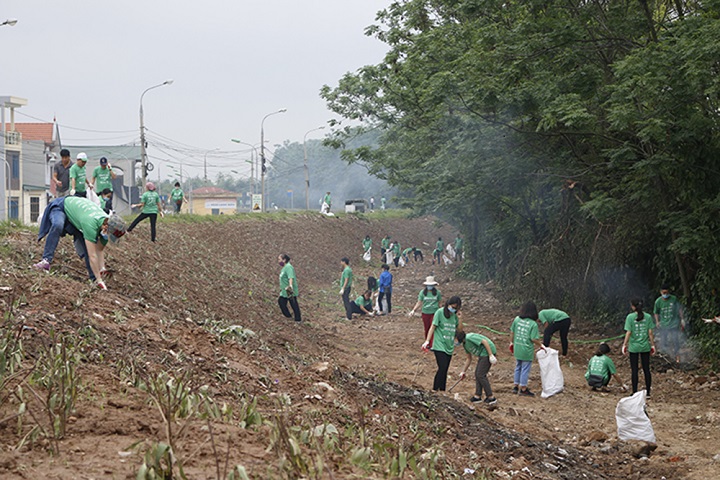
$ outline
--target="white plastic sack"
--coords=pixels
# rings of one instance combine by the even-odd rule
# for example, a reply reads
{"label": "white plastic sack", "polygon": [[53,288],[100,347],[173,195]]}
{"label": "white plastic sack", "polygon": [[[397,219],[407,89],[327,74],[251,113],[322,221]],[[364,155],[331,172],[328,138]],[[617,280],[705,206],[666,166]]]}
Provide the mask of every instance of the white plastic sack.
{"label": "white plastic sack", "polygon": [[446,250],[448,254],[451,258],[455,258],[456,254],[456,253],[452,245],[447,243]]}
{"label": "white plastic sack", "polygon": [[615,413],[617,425],[618,438],[623,441],[634,440],[645,441],[655,443],[656,439],[653,428],[649,419],[645,412],[646,396],[646,391],[642,390],[637,392],[630,397],[623,398],[618,402]]}
{"label": "white plastic sack", "polygon": [[86,193],[86,198],[90,200],[98,206],[102,207],[100,199],[94,190],[95,189],[87,188]]}
{"label": "white plastic sack", "polygon": [[320,212],[326,215],[328,215],[330,212],[330,206],[325,202],[323,202],[321,207],[321,211]]}
{"label": "white plastic sack", "polygon": [[541,398],[547,398],[563,391],[564,387],[564,379],[562,371],[560,367],[558,351],[547,347],[545,351],[539,350],[536,355],[540,369],[542,386]]}
{"label": "white plastic sack", "polygon": [[443,254],[442,257],[444,264],[447,265],[452,264],[453,262],[447,255]]}
{"label": "white plastic sack", "polygon": [[392,251],[391,250],[387,250],[385,256],[385,263],[389,265],[392,263],[393,263],[394,255]]}
{"label": "white plastic sack", "polygon": [[363,258],[366,262],[370,262],[371,260],[371,248],[373,247],[371,247],[363,254]]}
{"label": "white plastic sack", "polygon": [[401,255],[399,258],[398,264],[400,267],[404,267],[406,263],[403,257]]}

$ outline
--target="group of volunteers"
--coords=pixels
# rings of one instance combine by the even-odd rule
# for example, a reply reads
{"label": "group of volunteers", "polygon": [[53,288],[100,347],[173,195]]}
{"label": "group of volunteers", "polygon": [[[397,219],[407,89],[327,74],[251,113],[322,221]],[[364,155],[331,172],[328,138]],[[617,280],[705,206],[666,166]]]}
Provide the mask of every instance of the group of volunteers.
{"label": "group of volunteers", "polygon": [[[85,262],[90,280],[97,283],[99,288],[106,289],[104,278],[108,272],[105,266],[104,249],[108,242],[116,243],[126,232],[131,232],[140,221],[149,218],[151,226],[151,241],[156,242],[156,222],[158,214],[163,215],[162,201],[153,182],[147,182],[139,203],[131,205],[132,208],[140,208],[140,213],[127,228],[122,218],[113,211],[113,181],[116,175],[106,157],[101,158],[89,177],[86,172],[88,157],[83,151],[77,154],[75,163],[71,163],[71,155],[68,149],[62,149],[60,153],[61,159],[53,168],[52,181],[55,187],[55,199],[50,202],[43,213],[40,223],[38,241],[46,238],[42,259],[32,266],[36,269],[49,272],[60,238],[67,235],[72,235],[76,252]],[[170,198],[175,202],[177,213],[182,205],[183,194],[177,181]],[[97,203],[91,199],[90,191],[94,192],[98,199]]]}
{"label": "group of volunteers", "polygon": [[[424,263],[424,257],[422,249],[415,246],[408,247],[403,249],[399,241],[395,240],[388,234],[381,239],[380,257],[383,262],[387,264],[393,264],[397,267],[407,265],[411,259],[415,262],[419,262]],[[363,258],[366,262],[370,262],[372,258],[372,251],[373,241],[369,234],[362,240]],[[454,241],[454,247],[452,250],[454,254],[454,260],[458,261],[462,258],[463,250],[463,238],[458,234]],[[433,264],[441,262],[441,255],[445,248],[445,244],[440,236],[436,243],[433,252]]]}

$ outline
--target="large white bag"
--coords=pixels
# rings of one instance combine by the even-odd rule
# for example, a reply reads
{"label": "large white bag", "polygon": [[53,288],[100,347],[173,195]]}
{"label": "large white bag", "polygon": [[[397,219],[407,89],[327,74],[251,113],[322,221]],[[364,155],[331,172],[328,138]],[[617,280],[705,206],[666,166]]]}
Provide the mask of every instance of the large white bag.
{"label": "large white bag", "polygon": [[443,261],[445,265],[449,265],[453,263],[453,262],[447,255],[443,254],[442,257]]}
{"label": "large white bag", "polygon": [[536,355],[540,369],[542,386],[541,398],[547,398],[563,391],[564,387],[564,379],[562,371],[560,367],[558,351],[547,347],[544,351],[541,348]]}
{"label": "large white bag", "polygon": [[456,254],[456,252],[451,244],[447,244],[446,246],[446,250],[450,258],[455,258]]}
{"label": "large white bag", "polygon": [[86,193],[86,198],[90,200],[98,206],[102,207],[105,205],[101,205],[101,201],[97,194],[96,193],[93,188],[87,188]]}
{"label": "large white bag", "polygon": [[629,397],[622,398],[617,405],[615,414],[617,424],[618,438],[623,441],[632,440],[637,440],[655,443],[656,439],[650,420],[645,412],[646,394],[646,390],[641,390]]}
{"label": "large white bag", "polygon": [[389,265],[389,264],[393,263],[394,255],[394,254],[391,250],[387,250],[385,256],[385,263]]}
{"label": "large white bag", "polygon": [[371,260],[371,251],[372,247],[371,247],[363,254],[363,258],[366,262],[370,262]]}

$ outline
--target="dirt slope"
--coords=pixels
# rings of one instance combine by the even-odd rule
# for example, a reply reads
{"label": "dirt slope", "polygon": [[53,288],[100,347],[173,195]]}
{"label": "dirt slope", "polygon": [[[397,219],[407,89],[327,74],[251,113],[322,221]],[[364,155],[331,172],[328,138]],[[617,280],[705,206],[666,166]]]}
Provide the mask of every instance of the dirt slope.
{"label": "dirt slope", "polygon": [[[481,331],[480,324],[505,332],[513,315],[510,307],[497,301],[491,288],[457,278],[452,267],[431,266],[426,246],[426,263],[395,270],[394,314],[379,318],[343,321],[337,284],[340,258],[348,255],[361,285],[367,275],[380,273],[377,255],[369,267],[361,259],[361,238],[370,233],[379,251],[379,239],[388,232],[404,246],[433,244],[439,234],[448,241],[455,232],[429,218],[332,218],[309,214],[205,221],[161,221],[158,244],[150,244],[144,224],[118,246],[110,247],[107,264],[115,270],[108,293],[96,291],[83,280],[83,269],[68,240],[62,240],[51,276],[27,268],[42,252],[30,231],[14,231],[1,241],[0,308],[7,314],[6,327],[21,328],[27,371],[59,332],[83,339],[83,360],[77,369],[83,384],[56,457],[47,452],[53,445],[41,435],[17,448],[35,424],[46,422],[42,401],[30,398],[26,407],[37,416],[0,422],[0,476],[6,478],[135,478],[147,446],[167,439],[167,426],[144,386],[161,370],[179,379],[188,372],[193,393],[205,386],[218,408],[225,402],[233,411],[207,421],[197,417],[172,421],[176,454],[189,478],[214,478],[228,466],[243,464],[252,478],[384,478],[404,470],[405,478],[461,476],[466,468],[476,471],[467,478],[713,478],[718,422],[717,377],[696,379],[687,373],[656,373],[653,399],[649,409],[660,447],[647,459],[636,459],[615,437],[614,407],[621,393],[591,394],[584,386],[584,366],[594,347],[573,345],[569,363],[563,366],[567,391],[548,400],[519,398],[511,395],[513,361],[505,351],[506,337],[490,333],[500,348],[500,361],[490,374],[499,401],[497,410],[475,409],[467,402],[474,384],[468,379],[446,396],[428,394],[434,372],[434,358],[420,352],[422,320],[406,316],[426,275],[435,274],[444,295],[460,294],[464,302],[463,315],[468,331]],[[277,307],[277,253],[289,253],[299,277],[304,322],[298,325],[281,316]],[[11,391],[23,378],[17,376],[0,391],[0,420],[11,417],[21,402]],[[244,428],[240,420],[250,421],[254,398],[265,425]],[[237,324],[256,333],[244,340],[226,328]],[[574,319],[575,330],[595,339],[592,329],[580,319]],[[585,446],[588,433],[600,431],[610,439]],[[614,355],[622,377],[630,375],[626,361]],[[460,356],[451,363],[451,385],[462,363]],[[539,371],[534,364],[530,384],[539,392]],[[328,435],[313,429],[328,424],[339,431]]]}

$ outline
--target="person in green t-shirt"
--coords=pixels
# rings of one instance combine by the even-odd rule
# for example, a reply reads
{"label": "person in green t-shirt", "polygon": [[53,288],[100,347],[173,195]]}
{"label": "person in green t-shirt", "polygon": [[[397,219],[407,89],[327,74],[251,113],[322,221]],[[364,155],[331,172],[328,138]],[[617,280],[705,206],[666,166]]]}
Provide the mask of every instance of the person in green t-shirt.
{"label": "person in green t-shirt", "polygon": [[69,172],[70,182],[70,195],[86,198],[86,170],[87,156],[85,152],[80,152],[77,156],[75,164],[71,167]]}
{"label": "person in green t-shirt", "polygon": [[626,391],[627,388],[620,379],[616,372],[615,366],[612,360],[607,356],[610,352],[610,347],[605,343],[601,343],[598,348],[594,356],[590,359],[585,376],[589,386],[596,392],[599,388],[607,392],[606,388],[612,376],[621,386],[622,391]]}
{"label": "person in green t-shirt", "polygon": [[155,190],[155,185],[151,182],[146,182],[146,192],[143,193],[140,203],[131,205],[131,208],[142,208],[141,212],[130,225],[127,231],[131,232],[139,222],[147,218],[150,218],[151,232],[151,241],[156,242],[156,224],[158,212],[162,216],[164,216],[160,196]]}
{"label": "person in green t-shirt", "polygon": [[424,329],[424,338],[427,338],[435,313],[439,307],[442,300],[441,292],[436,288],[439,284],[435,280],[434,276],[428,276],[423,284],[423,289],[419,292],[417,302],[408,315],[412,317],[419,308],[421,308],[421,313]]}
{"label": "person in green t-shirt", "polygon": [[39,230],[38,241],[46,238],[42,261],[32,266],[36,269],[49,271],[61,236],[73,235],[76,253],[84,260],[91,281],[97,281],[98,287],[102,289],[107,289],[102,277],[106,272],[104,260],[104,248],[108,241],[117,242],[125,232],[125,223],[119,216],[115,215],[110,216],[89,199],[70,196],[56,199],[51,202],[44,211]]}
{"label": "person in green t-shirt", "polygon": [[370,235],[366,235],[362,242],[364,252],[369,252],[372,247],[372,243],[373,243],[371,238]]}
{"label": "person in green t-shirt", "polygon": [[423,253],[422,250],[416,247],[412,247],[412,251],[414,256],[414,261],[416,262],[420,262],[424,263]]}
{"label": "person in green t-shirt", "polygon": [[467,370],[471,364],[473,356],[477,356],[478,360],[475,372],[476,385],[475,388],[475,394],[470,399],[471,402],[476,403],[483,401],[481,396],[484,390],[486,399],[485,397],[484,403],[491,405],[497,402],[496,398],[493,396],[491,386],[487,376],[491,366],[497,363],[497,359],[495,355],[497,352],[495,344],[486,336],[476,333],[470,333],[466,334],[461,330],[456,331],[456,338],[459,344],[463,346],[467,356],[467,360],[460,374],[460,378],[464,380]]}
{"label": "person in green t-shirt", "polygon": [[385,255],[390,245],[390,235],[386,235],[381,241],[381,260],[383,263],[387,263],[385,257]]}
{"label": "person in green t-shirt", "polygon": [[409,255],[414,251],[414,247],[409,247],[405,249],[404,249],[401,254],[405,264],[408,264],[410,260]]}
{"label": "person in green t-shirt", "polygon": [[643,312],[643,300],[634,298],[631,302],[631,308],[633,312],[627,315],[624,328],[626,332],[623,343],[622,350],[623,354],[629,354],[631,370],[632,394],[637,393],[639,378],[639,369],[638,360],[641,361],[644,374],[645,384],[648,398],[651,392],[651,388],[650,355],[654,355],[655,351],[653,328],[654,324],[651,314]]}
{"label": "person in green t-shirt", "polygon": [[401,247],[399,243],[400,242],[395,242],[391,245],[392,255],[393,259],[392,260],[396,268],[399,266],[399,262],[401,254]]}
{"label": "person in green t-shirt", "polygon": [[459,262],[462,258],[463,246],[463,240],[460,234],[458,234],[455,239],[454,244],[455,257],[454,260]]}
{"label": "person in green t-shirt", "polygon": [[347,257],[343,257],[341,260],[342,275],[341,273],[340,284],[341,288],[339,293],[342,297],[343,302],[346,314],[346,320],[352,320],[352,310],[350,297],[353,279],[353,273],[350,267],[350,261]]}
{"label": "person in green t-shirt", "polygon": [[184,198],[184,194],[182,189],[180,187],[180,183],[175,181],[174,187],[170,194],[171,201],[173,202],[175,210],[175,215],[180,213]]}
{"label": "person in green t-shirt", "polygon": [[434,315],[432,324],[424,342],[421,348],[424,351],[432,350],[435,356],[438,369],[434,378],[432,392],[442,391],[446,391],[447,375],[455,344],[454,342],[456,331],[463,329],[462,323],[459,319],[457,313],[461,307],[461,300],[458,296],[453,296],[446,302],[445,307],[437,310]]}
{"label": "person in green t-shirt", "polygon": [[679,354],[682,334],[685,330],[685,323],[682,306],[675,295],[671,295],[668,284],[663,284],[660,290],[661,296],[656,299],[654,306],[654,314],[655,324],[659,334],[659,347],[660,351],[671,353],[675,358],[676,363],[680,362]]}
{"label": "person in green t-shirt", "polygon": [[534,393],[527,388],[529,376],[536,347],[545,351],[545,347],[539,339],[538,326],[537,322],[538,318],[538,313],[536,305],[530,301],[522,305],[518,315],[513,321],[510,330],[510,349],[516,360],[516,364],[514,374],[514,382],[513,393],[517,393],[522,396],[534,397]]}
{"label": "person in green t-shirt", "polygon": [[321,213],[328,214],[330,213],[331,209],[331,193],[332,192],[328,191],[323,198],[321,204]]}
{"label": "person in green t-shirt", "polygon": [[351,314],[356,314],[374,316],[371,297],[372,297],[372,291],[368,288],[362,295],[358,296],[356,300],[351,303]]}
{"label": "person in green t-shirt", "polygon": [[433,264],[435,264],[436,260],[438,265],[441,265],[441,258],[444,247],[444,244],[441,237],[438,237],[435,248],[433,251]]}
{"label": "person in green t-shirt", "polygon": [[380,201],[381,201],[381,210],[385,210],[386,208],[386,198],[383,196]]}
{"label": "person in green t-shirt", "polygon": [[94,168],[91,179],[88,182],[89,187],[94,189],[98,196],[107,189],[110,193],[109,197],[103,194],[104,200],[104,206],[100,205],[107,214],[112,210],[112,203],[113,189],[112,180],[116,179],[116,174],[113,172],[112,167],[108,162],[107,157],[101,157],[99,161],[100,165]]}
{"label": "person in green t-shirt", "polygon": [[289,303],[293,311],[295,322],[301,322],[301,313],[297,297],[299,292],[297,280],[294,267],[290,262],[290,257],[286,254],[280,254],[278,257],[278,264],[282,267],[279,276],[279,281],[280,291],[278,299],[278,303],[282,313],[287,318],[291,318],[292,316],[287,306]]}
{"label": "person in green t-shirt", "polygon": [[571,324],[571,320],[568,314],[558,309],[543,309],[538,313],[539,320],[545,327],[543,337],[543,345],[548,348],[553,335],[556,331],[560,331],[560,337],[562,349],[562,355],[567,357],[568,349],[568,334]]}

